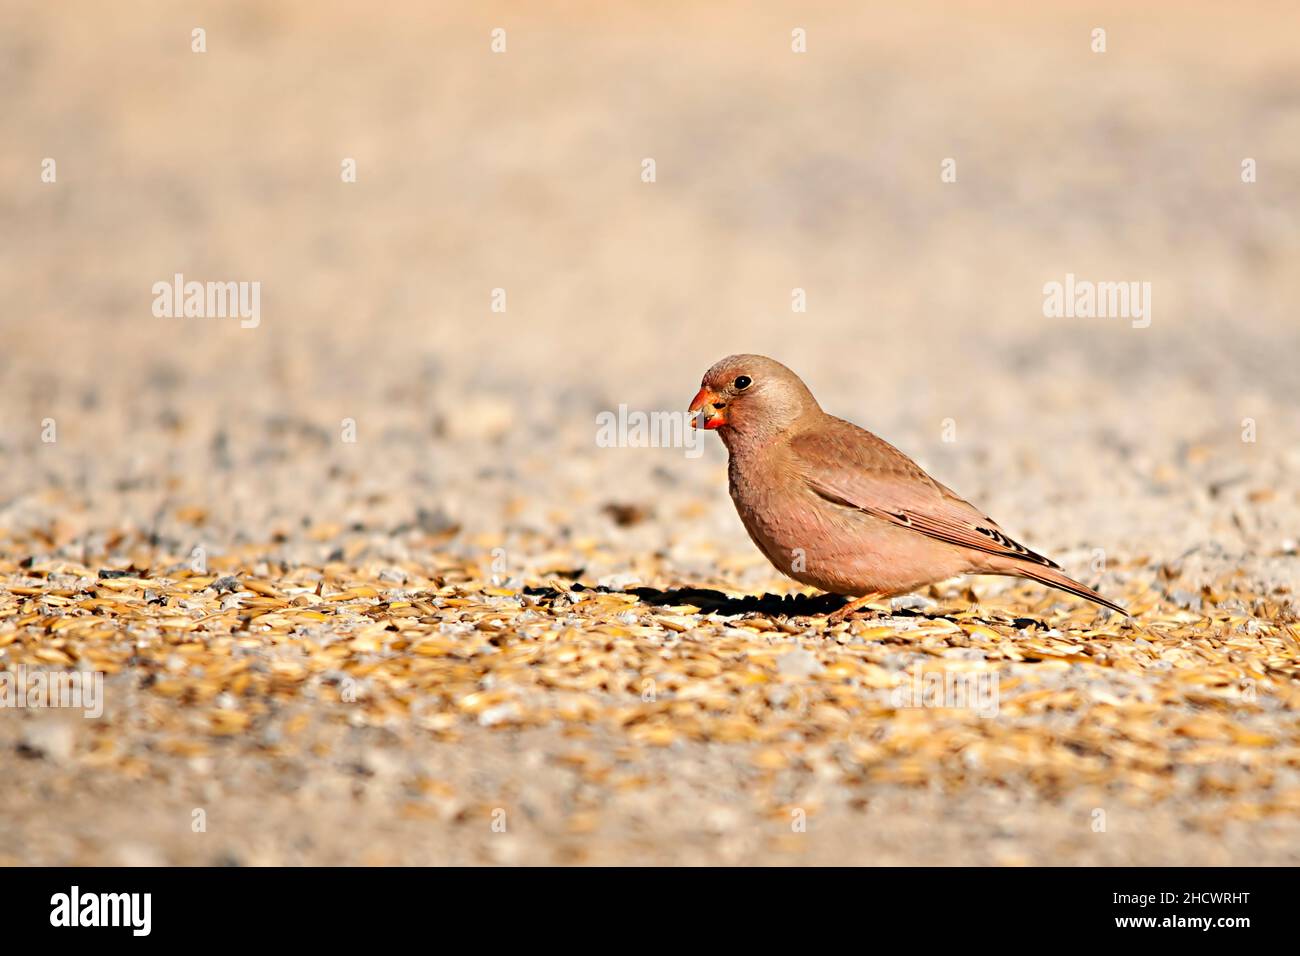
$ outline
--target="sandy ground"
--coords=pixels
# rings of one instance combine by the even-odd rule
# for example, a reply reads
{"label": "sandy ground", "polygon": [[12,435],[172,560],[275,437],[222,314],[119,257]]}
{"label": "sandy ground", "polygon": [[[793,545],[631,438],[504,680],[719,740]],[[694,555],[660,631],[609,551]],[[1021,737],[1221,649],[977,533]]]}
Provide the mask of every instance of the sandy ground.
{"label": "sandy ground", "polygon": [[[92,3],[7,2],[0,10],[0,286],[5,290],[0,375],[0,666],[94,664],[55,618],[103,613],[107,712],[99,721],[30,710],[0,710],[0,858],[9,863],[1293,863],[1300,859],[1300,725],[1296,687],[1300,421],[1296,413],[1300,234],[1300,11],[1285,3],[1135,12],[1127,4],[874,8],[665,4],[613,12],[596,3],[430,10],[428,5],[137,3],[125,14]],[[827,409],[884,435],[1023,539],[1134,608],[1164,635],[1120,674],[1091,653],[1012,659],[1029,617],[1068,640],[1133,641],[1138,635],[1069,601],[1000,581],[972,582],[1000,642],[974,634],[964,582],[923,597],[959,630],[908,641],[906,618],[861,622],[839,635],[805,614],[788,631],[746,630],[717,679],[763,677],[820,695],[852,653],[889,674],[976,648],[1017,693],[1061,693],[1059,705],[1012,708],[981,731],[1001,755],[975,759],[967,714],[854,710],[851,722],[807,710],[758,743],[672,723],[643,740],[608,714],[635,705],[652,658],[673,668],[747,618],[632,604],[576,622],[548,603],[532,609],[586,650],[606,628],[628,628],[629,681],[576,688],[582,719],[485,720],[464,697],[497,691],[493,667],[372,692],[364,711],[342,705],[306,648],[355,639],[364,605],[426,600],[429,633],[473,632],[496,603],[525,611],[524,586],[709,587],[734,595],[797,592],[754,552],[726,496],[723,449],[599,447],[595,416],[612,409],[681,410],[713,360],[737,350],[769,353],[801,372]],[[221,626],[181,651],[153,614],[199,547],[214,571],[278,588],[371,584],[337,623]],[[1066,278],[1152,283],[1151,321],[1043,317],[1043,286]],[[154,282],[186,279],[260,282],[261,321],[153,315]],[[271,670],[292,645],[311,673],[299,689],[206,687],[232,634],[238,653]],[[414,652],[383,642],[339,667],[386,675]],[[261,592],[219,593],[194,576],[194,598],[248,612]],[[1207,703],[1179,683],[1208,669],[1237,697]],[[771,664],[759,651],[805,649],[826,672]],[[150,571],[110,594],[99,569]],[[1155,727],[1139,762],[1126,721]],[[76,603],[111,598],[139,602],[130,615]],[[679,699],[715,688],[688,668]],[[421,693],[456,720],[418,717]],[[791,53],[793,28],[807,29],[808,53]],[[1104,55],[1088,49],[1096,26],[1108,31]],[[1016,773],[1018,746],[1043,761]],[[535,639],[507,620],[508,643]],[[233,726],[211,710],[252,713]]]}

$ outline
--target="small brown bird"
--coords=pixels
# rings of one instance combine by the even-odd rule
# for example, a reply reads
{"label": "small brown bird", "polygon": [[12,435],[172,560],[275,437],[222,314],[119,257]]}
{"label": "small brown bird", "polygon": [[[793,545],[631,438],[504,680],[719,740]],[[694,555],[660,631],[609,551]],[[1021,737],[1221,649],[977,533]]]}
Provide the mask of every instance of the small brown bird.
{"label": "small brown bird", "polygon": [[961,574],[992,574],[1024,577],[1079,596],[1127,616],[1125,609],[1064,574],[1057,564],[1012,540],[991,518],[934,479],[895,447],[856,425],[825,413],[800,377],[779,362],[759,355],[733,355],[719,361],[706,373],[689,410],[706,429],[716,429],[729,452],[729,491],[750,537],[778,570],[802,583],[855,599],[831,616],[841,621],[871,601],[907,592]]}

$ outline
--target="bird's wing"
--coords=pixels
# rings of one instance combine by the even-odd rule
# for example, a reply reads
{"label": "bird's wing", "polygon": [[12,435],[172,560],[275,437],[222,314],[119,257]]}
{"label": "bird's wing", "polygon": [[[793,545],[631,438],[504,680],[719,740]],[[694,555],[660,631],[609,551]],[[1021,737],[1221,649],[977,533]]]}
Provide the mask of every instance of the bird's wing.
{"label": "bird's wing", "polygon": [[932,478],[902,452],[880,438],[848,422],[828,416],[819,425],[792,438],[789,447],[798,470],[806,484],[823,499],[850,508],[941,541],[990,554],[1053,568],[1060,566],[1009,538],[990,517]]}

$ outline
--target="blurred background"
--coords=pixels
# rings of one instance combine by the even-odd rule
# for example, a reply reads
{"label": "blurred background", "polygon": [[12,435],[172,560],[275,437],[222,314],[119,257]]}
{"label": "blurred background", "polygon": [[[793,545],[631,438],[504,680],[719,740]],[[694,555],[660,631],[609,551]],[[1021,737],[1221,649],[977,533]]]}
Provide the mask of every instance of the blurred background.
{"label": "blurred background", "polygon": [[[1300,169],[1300,68],[1292,42],[1300,11],[1286,2],[1137,11],[1127,4],[973,4],[955,15],[940,6],[685,4],[389,5],[380,13],[341,3],[227,3],[49,4],[9,1],[0,13],[3,336],[0,419],[6,499],[32,495],[48,471],[70,481],[157,480],[166,461],[184,484],[212,478],[206,461],[219,434],[233,466],[220,485],[233,500],[245,482],[310,482],[318,463],[297,475],[287,447],[321,428],[358,482],[400,485],[425,468],[424,507],[465,508],[480,489],[447,458],[486,451],[500,467],[523,467],[543,449],[592,452],[595,412],[614,407],[682,409],[707,365],[731,351],[766,352],[802,373],[827,408],[878,431],[992,506],[1017,491],[987,466],[1027,457],[1094,522],[1125,510],[1107,533],[1111,547],[1167,532],[1182,506],[1126,508],[1124,480],[1135,470],[1149,481],[1190,445],[1225,440],[1238,456],[1212,483],[1295,441]],[[1151,281],[1154,321],[1144,330],[1121,319],[1045,319],[1042,286],[1069,273],[1096,281]],[[151,286],[179,272],[191,279],[261,282],[262,324],[153,317]],[[668,454],[606,454],[623,479],[664,464],[683,480],[704,472]],[[46,416],[59,422],[58,451],[33,440]],[[345,417],[359,423],[355,450],[335,440]],[[1052,543],[1055,515],[1026,514]],[[1245,417],[1258,421],[1257,447],[1239,441]],[[806,29],[807,54],[791,52],[793,28]],[[1258,182],[1242,183],[1241,161],[1257,160]],[[57,160],[57,184],[41,182],[44,158]],[[492,289],[506,289],[507,312],[491,312]],[[191,52],[193,28],[206,30],[207,53]],[[943,159],[956,160],[957,182],[940,182]],[[491,30],[506,30],[506,53],[491,52]],[[1106,29],[1106,53],[1091,52],[1093,28]],[[357,182],[341,182],[343,159],[356,159]],[[641,182],[642,159],[655,159],[657,182]],[[806,290],[807,312],[791,311],[792,289]],[[943,419],[955,419],[957,443],[941,442]],[[537,471],[566,467],[547,453]],[[100,510],[134,506],[102,496]]]}
{"label": "blurred background", "polygon": [[[1300,278],[1300,6],[1287,2],[1135,6],[1128,3],[719,4],[214,2],[5,2],[0,8],[0,343],[0,544],[40,531],[54,553],[80,553],[125,528],[173,537],[181,554],[196,540],[183,509],[204,509],[203,543],[216,555],[245,541],[272,541],[287,560],[321,561],[340,541],[304,529],[324,522],[359,536],[348,556],[411,557],[400,529],[461,530],[447,546],[486,568],[488,548],[508,544],[511,573],[534,577],[565,548],[585,548],[587,579],[789,590],[752,549],[726,496],[722,448],[711,439],[699,461],[672,449],[598,449],[594,416],[615,408],[684,410],[707,366],[730,352],[765,352],[799,371],[828,410],[877,431],[999,519],[1011,534],[1079,570],[1098,547],[1109,557],[1104,590],[1152,580],[1159,564],[1185,558],[1195,585],[1231,568],[1263,583],[1295,582],[1299,442]],[[152,286],[179,273],[188,280],[260,282],[261,324],[246,330],[233,319],[154,317]],[[1152,283],[1152,321],[1044,317],[1043,285],[1066,277]],[[607,505],[633,507],[637,520],[612,520]],[[805,29],[807,53],[792,52],[793,29]],[[45,419],[57,423],[57,443],[40,441]],[[57,161],[57,182],[42,182],[44,159]],[[191,51],[193,29],[205,30],[206,53]],[[1241,181],[1246,158],[1257,162],[1257,182]],[[355,421],[356,443],[340,440],[343,420]],[[1093,29],[1105,29],[1106,52],[1093,53]],[[806,293],[806,313],[791,310],[793,289]],[[505,289],[506,311],[492,311],[493,289]]]}

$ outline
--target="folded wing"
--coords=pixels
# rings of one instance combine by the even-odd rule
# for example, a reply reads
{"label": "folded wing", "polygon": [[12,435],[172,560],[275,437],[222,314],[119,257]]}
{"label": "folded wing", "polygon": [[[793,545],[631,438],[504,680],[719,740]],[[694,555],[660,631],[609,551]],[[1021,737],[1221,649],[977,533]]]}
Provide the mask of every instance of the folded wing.
{"label": "folded wing", "polygon": [[808,486],[823,499],[844,507],[856,509],[884,521],[954,545],[1047,568],[1059,568],[1057,564],[1011,539],[987,516],[928,475],[908,457],[884,440],[844,420],[828,417],[824,425],[795,437],[789,444],[797,467]]}

